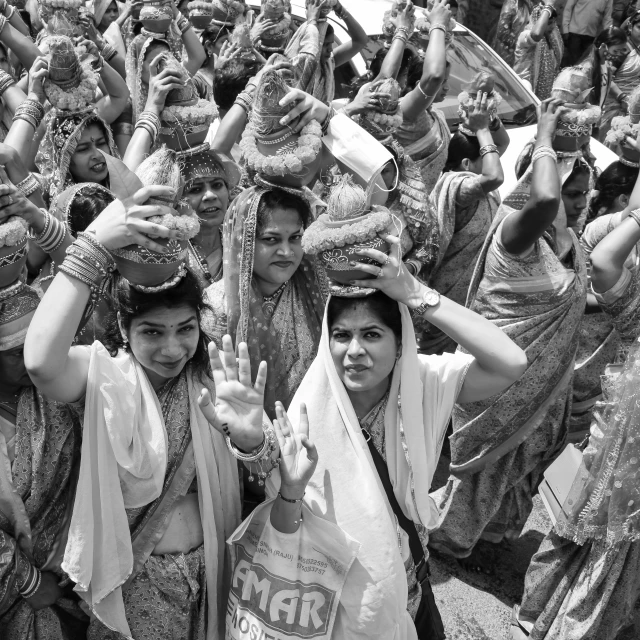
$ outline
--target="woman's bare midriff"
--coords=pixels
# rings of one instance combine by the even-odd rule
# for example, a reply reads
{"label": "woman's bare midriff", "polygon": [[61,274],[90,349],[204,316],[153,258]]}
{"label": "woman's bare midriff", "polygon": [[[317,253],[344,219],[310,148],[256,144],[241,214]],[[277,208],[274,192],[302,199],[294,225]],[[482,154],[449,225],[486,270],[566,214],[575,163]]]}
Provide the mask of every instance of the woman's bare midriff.
{"label": "woman's bare midriff", "polygon": [[176,501],[166,529],[163,536],[152,552],[155,555],[186,553],[202,545],[204,536],[202,526],[197,493],[189,493]]}

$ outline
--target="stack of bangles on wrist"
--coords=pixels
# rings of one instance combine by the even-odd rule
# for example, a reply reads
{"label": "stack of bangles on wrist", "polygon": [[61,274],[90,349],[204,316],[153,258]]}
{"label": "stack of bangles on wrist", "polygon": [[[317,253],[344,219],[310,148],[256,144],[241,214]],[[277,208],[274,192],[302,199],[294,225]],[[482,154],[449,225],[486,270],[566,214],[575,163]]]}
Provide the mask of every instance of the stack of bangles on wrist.
{"label": "stack of bangles on wrist", "polygon": [[58,249],[62,244],[65,238],[67,232],[67,228],[65,224],[50,214],[44,209],[40,209],[43,214],[45,219],[45,223],[43,231],[38,235],[33,234],[30,230],[29,236],[44,252],[50,254]]}
{"label": "stack of bangles on wrist", "polygon": [[180,15],[178,19],[177,20],[177,27],[181,34],[183,34],[187,31],[192,27],[192,25],[186,17]]}
{"label": "stack of bangles on wrist", "polygon": [[30,571],[25,581],[18,590],[20,594],[23,598],[30,598],[36,593],[40,586],[41,582],[41,572],[30,564]]}
{"label": "stack of bangles on wrist", "polygon": [[407,27],[402,26],[397,28],[395,32],[392,40],[400,39],[406,44],[409,38],[409,31]]}
{"label": "stack of bangles on wrist", "polygon": [[248,117],[252,107],[253,101],[253,92],[246,90],[249,86],[248,84],[246,89],[238,94],[234,104],[240,106],[245,112]]}
{"label": "stack of bangles on wrist", "polygon": [[490,144],[480,147],[479,153],[482,158],[486,155],[493,153],[498,153],[498,149],[497,145],[493,144]]}
{"label": "stack of bangles on wrist", "polygon": [[23,120],[32,125],[34,129],[37,129],[44,118],[45,112],[43,105],[37,100],[30,98],[26,98],[16,109],[13,118],[13,123],[17,120]]}
{"label": "stack of bangles on wrist", "polygon": [[[263,442],[259,447],[249,453],[245,453],[239,450],[233,443],[230,437],[229,431],[223,424],[223,428],[228,449],[235,458],[244,463],[255,463],[259,466],[258,479],[258,485],[263,486],[266,479],[270,477],[273,469],[279,465],[279,458],[272,459],[272,455],[276,451],[277,443],[275,432],[272,425],[267,422],[263,423]],[[253,472],[248,478],[251,483],[254,479]]]}
{"label": "stack of bangles on wrist", "polygon": [[636,209],[631,211],[628,215],[631,218],[640,226],[640,209]]}
{"label": "stack of bangles on wrist", "polygon": [[106,40],[102,48],[101,53],[105,61],[109,62],[112,59],[117,55],[117,51],[114,46],[109,43]]}
{"label": "stack of bangles on wrist", "polygon": [[[8,73],[4,71],[0,70],[0,95],[3,95],[6,90],[11,86],[16,85],[15,79]],[[0,21],[7,19],[1,16],[0,16]],[[1,26],[0,31],[1,33]]]}
{"label": "stack of bangles on wrist", "polygon": [[15,185],[17,189],[21,191],[25,197],[29,197],[37,190],[42,187],[39,182],[32,172],[27,177]]}
{"label": "stack of bangles on wrist", "polygon": [[431,24],[429,29],[429,33],[430,35],[433,30],[442,30],[446,36],[447,30],[446,26],[440,23],[433,23],[435,24]]}
{"label": "stack of bangles on wrist", "polygon": [[159,116],[151,111],[145,110],[139,116],[135,127],[136,129],[141,128],[146,130],[150,135],[152,139],[152,144],[154,143],[159,134],[161,123]]}
{"label": "stack of bangles on wrist", "polygon": [[532,156],[531,163],[532,164],[539,159],[544,157],[548,157],[553,158],[555,162],[557,159],[557,155],[551,146],[547,145],[540,145],[534,149]]}
{"label": "stack of bangles on wrist", "polygon": [[557,17],[557,11],[554,6],[553,6],[549,4],[543,4],[542,11],[543,12],[547,12],[549,16],[549,19],[553,19],[553,18]]}
{"label": "stack of bangles on wrist", "polygon": [[90,301],[94,305],[103,292],[107,281],[107,275],[115,269],[115,264],[110,253],[91,233],[81,232],[73,244],[67,248],[67,256],[58,269],[67,275],[84,283],[91,289]]}

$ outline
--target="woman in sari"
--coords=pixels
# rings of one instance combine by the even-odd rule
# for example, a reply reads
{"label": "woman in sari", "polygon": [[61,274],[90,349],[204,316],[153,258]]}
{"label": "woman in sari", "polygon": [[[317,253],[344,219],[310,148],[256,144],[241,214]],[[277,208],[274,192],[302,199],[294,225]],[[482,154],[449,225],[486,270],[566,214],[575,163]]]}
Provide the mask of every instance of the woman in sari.
{"label": "woman in sari", "polygon": [[25,336],[40,299],[34,289],[19,281],[0,291],[0,534],[0,622],[3,636],[9,640],[72,640],[85,637],[89,620],[79,607],[79,601],[65,578],[61,565],[74,495],[80,456],[81,426],[73,411],[63,404],[51,400],[37,392],[26,371],[23,354]]}
{"label": "woman in sari", "polygon": [[[478,543],[482,538],[493,545],[518,536],[531,511],[533,494],[545,468],[558,452],[566,437],[571,401],[571,382],[578,337],[578,328],[586,303],[586,269],[577,239],[568,226],[563,202],[556,154],[551,147],[561,109],[557,100],[543,103],[532,162],[520,182],[528,188],[512,200],[514,209],[505,200],[493,224],[479,257],[466,305],[497,325],[527,353],[528,368],[520,380],[506,391],[484,401],[458,407],[455,412],[451,440],[451,475],[446,485],[433,494],[442,515],[430,543],[434,549],[461,560],[462,564],[490,572],[492,568],[491,557]],[[567,162],[570,168],[575,164],[575,156]]]}
{"label": "woman in sari", "polygon": [[502,7],[500,15],[495,39],[492,46],[494,50],[509,66],[513,67],[515,60],[515,54],[516,46],[519,36],[529,23],[530,17],[534,2],[531,0],[506,0]]}
{"label": "woman in sari", "polygon": [[[601,377],[604,367],[614,359],[619,343],[619,336],[608,314],[604,313],[594,294],[590,290],[587,300],[587,307],[580,326],[580,337],[576,360],[573,384],[573,396],[569,440],[576,442],[582,441],[588,433],[594,407],[602,396]],[[638,168],[619,162],[614,162],[598,177],[595,186],[595,194],[590,203],[590,215],[596,218],[586,228],[580,239],[587,261],[588,271],[591,266],[590,256],[595,247],[640,203],[640,193],[633,193],[637,188]],[[631,254],[627,265],[632,271],[635,267],[636,253]]]}
{"label": "woman in sari", "polygon": [[403,121],[395,136],[409,157],[417,163],[420,168],[427,192],[431,193],[446,163],[450,136],[450,132],[443,113],[432,107],[434,103],[441,101],[446,97],[448,90],[447,82],[451,67],[446,63],[446,33],[450,20],[450,11],[444,1],[437,0],[430,14],[431,25],[438,25],[430,33],[428,45],[422,65],[420,59],[413,59],[408,72],[407,85],[401,101]]}
{"label": "woman in sari", "polygon": [[522,78],[531,84],[533,91],[540,100],[545,100],[550,96],[553,83],[560,69],[564,48],[562,37],[557,22],[557,13],[552,4],[541,3],[534,8],[531,14],[528,27],[519,34],[515,51],[514,71]]}
{"label": "woman in sari", "polygon": [[[450,143],[446,169],[449,170],[439,179],[431,196],[432,206],[440,212],[449,229],[442,235],[439,250],[441,258],[429,281],[438,292],[461,305],[465,304],[476,261],[500,203],[500,197],[497,190],[504,180],[498,146],[493,144],[493,138],[489,128],[490,116],[487,107],[487,94],[480,91],[465,123],[465,130],[475,135],[468,135],[459,131],[454,134]],[[447,335],[433,327],[427,327],[420,339],[420,350],[426,354],[434,354],[446,351],[455,352],[456,346]],[[444,238],[451,238],[445,243]]]}
{"label": "woman in sari", "polygon": [[[326,307],[318,353],[291,403],[289,414],[297,419],[301,406],[306,405],[310,438],[316,445],[320,461],[306,489],[305,503],[313,513],[334,523],[362,545],[342,590],[332,637],[408,640],[445,637],[436,607],[427,605],[430,588],[424,550],[428,531],[436,523],[437,515],[428,493],[454,402],[471,402],[511,385],[525,368],[524,354],[495,326],[418,282],[402,264],[400,239],[383,235],[391,245],[391,256],[369,248],[361,252],[373,263],[354,265],[373,279],[355,281],[343,288],[347,293],[356,286],[381,290],[365,297],[347,298],[332,295]],[[410,311],[437,325],[466,347],[469,353],[418,356]],[[277,471],[267,492],[275,496],[278,484]]]}
{"label": "woman in sari", "polygon": [[615,72],[613,78],[615,86],[605,103],[599,135],[599,139],[609,146],[605,139],[606,135],[610,128],[613,119],[618,116],[625,116],[628,112],[628,103],[629,97],[638,84],[640,76],[640,11],[636,11],[627,22],[625,30],[627,37],[624,48],[619,45],[615,47],[609,47],[609,60]]}
{"label": "woman in sari", "polygon": [[213,317],[206,320],[204,329],[218,345],[223,335],[230,334],[235,342],[247,342],[253,369],[263,360],[267,362],[269,370],[265,395],[266,400],[265,411],[272,414],[277,399],[287,408],[315,355],[320,338],[322,316],[328,289],[324,272],[316,263],[314,257],[304,255],[301,246],[302,233],[311,220],[309,205],[302,197],[284,190],[253,187],[244,191],[236,198],[227,212],[223,230],[223,279],[206,289],[206,297],[213,310]]}
{"label": "woman in sari", "polygon": [[[171,198],[171,188],[156,186],[143,189],[124,202],[113,202],[76,241],[43,299],[30,328],[25,345],[25,364],[39,389],[63,402],[73,403],[83,419],[83,443],[78,485],[63,565],[95,616],[88,631],[88,638],[155,638],[167,636],[186,638],[222,638],[227,591],[223,583],[225,541],[240,522],[240,499],[237,464],[231,454],[234,446],[245,451],[272,451],[262,430],[262,394],[245,413],[251,424],[239,420],[225,400],[230,398],[217,383],[213,430],[198,406],[209,404],[214,391],[208,372],[211,363],[216,376],[220,357],[212,347],[210,364],[204,333],[200,332],[202,293],[195,277],[179,264],[174,275],[158,287],[141,287],[116,274],[112,283],[114,308],[108,320],[104,344],[97,341],[90,347],[71,346],[86,305],[105,284],[103,279],[113,266],[111,252],[132,244],[142,244],[151,252],[166,253],[167,249],[148,236],[175,240],[178,232],[146,220],[151,216],[171,214],[165,205],[144,205],[148,198]],[[224,348],[227,365],[234,368],[233,347],[226,339]],[[246,346],[240,346],[240,370],[249,366]],[[264,386],[264,367],[258,371],[256,389]],[[227,448],[222,431],[233,445]],[[245,401],[254,392],[245,390]]]}
{"label": "woman in sari", "polygon": [[519,640],[529,637],[536,640],[559,637],[568,640],[594,640],[604,637],[615,639],[624,630],[634,626],[633,616],[640,592],[640,547],[638,543],[637,486],[635,479],[638,461],[637,438],[639,409],[637,395],[640,351],[638,340],[639,333],[640,275],[636,265],[626,266],[640,239],[640,212],[635,210],[594,248],[592,255],[592,286],[598,301],[611,320],[621,338],[615,365],[607,368],[603,377],[603,401],[596,405],[589,443],[583,454],[583,460],[554,527],[533,557],[525,578],[525,590],[521,605],[515,606],[512,621],[512,638]]}

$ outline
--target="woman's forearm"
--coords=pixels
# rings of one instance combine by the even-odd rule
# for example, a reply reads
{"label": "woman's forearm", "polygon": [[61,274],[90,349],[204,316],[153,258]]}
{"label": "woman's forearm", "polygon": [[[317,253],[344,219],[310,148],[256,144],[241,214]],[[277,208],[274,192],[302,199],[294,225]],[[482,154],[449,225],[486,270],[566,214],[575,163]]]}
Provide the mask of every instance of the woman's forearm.
{"label": "woman's forearm", "polygon": [[[504,176],[499,153],[486,153],[482,158],[482,165],[481,184],[484,192],[488,193],[497,189],[501,186],[504,180]],[[488,128],[477,131],[477,136],[478,142],[481,148],[494,144],[492,135]]]}
{"label": "woman's forearm", "polygon": [[193,77],[201,67],[206,59],[206,54],[202,44],[192,28],[190,28],[182,33],[182,38],[188,60],[183,64],[185,68]]}
{"label": "woman's forearm", "polygon": [[124,164],[134,173],[147,156],[152,146],[152,138],[148,131],[141,127],[137,127],[134,132],[128,144],[123,160]]}
{"label": "woman's forearm", "polygon": [[224,118],[220,123],[211,146],[215,150],[229,155],[231,151],[245,127],[247,122],[247,113],[241,106],[234,104],[228,111]]}
{"label": "woman's forearm", "polygon": [[104,84],[107,94],[98,103],[97,109],[100,116],[109,124],[115,121],[125,109],[129,96],[129,91],[126,83],[122,76],[105,61],[102,69],[100,78]]}
{"label": "woman's forearm", "polygon": [[[295,533],[300,526],[302,515],[302,499],[304,495],[304,491],[297,488],[291,488],[282,485],[279,494],[275,499],[274,503],[271,510],[270,519],[272,526],[278,531],[286,534]],[[283,499],[281,496],[290,500],[296,500],[296,502],[289,502]]]}
{"label": "woman's forearm", "polygon": [[532,29],[530,33],[531,37],[534,42],[539,42],[542,38],[546,32],[548,27],[550,15],[548,11],[543,11],[541,16]]}
{"label": "woman's forearm", "polygon": [[41,51],[30,38],[19,31],[11,24],[6,23],[0,34],[0,41],[8,47],[17,57],[24,68],[30,70],[36,58],[42,55]]}
{"label": "woman's forearm", "polygon": [[379,74],[374,80],[386,78],[396,78],[400,68],[406,44],[402,38],[397,37],[392,40],[390,48],[382,63]]}
{"label": "woman's forearm", "polygon": [[602,293],[608,290],[616,284],[621,276],[624,264],[632,250],[640,240],[640,226],[633,215],[626,218],[594,248],[590,256],[591,264],[591,281],[594,291]]}
{"label": "woman's forearm", "polygon": [[[13,27],[20,33],[26,37],[30,39],[30,35],[28,27],[23,20],[18,10],[13,10],[9,19],[9,24]],[[5,15],[8,13],[10,5],[7,4],[7,9],[5,9]]]}

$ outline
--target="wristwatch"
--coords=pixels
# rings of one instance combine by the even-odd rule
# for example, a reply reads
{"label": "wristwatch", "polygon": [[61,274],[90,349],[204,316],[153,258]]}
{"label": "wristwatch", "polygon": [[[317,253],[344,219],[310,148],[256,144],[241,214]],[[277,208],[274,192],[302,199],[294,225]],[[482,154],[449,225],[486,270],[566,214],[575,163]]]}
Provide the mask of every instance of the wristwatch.
{"label": "wristwatch", "polygon": [[423,302],[418,307],[413,310],[414,317],[422,317],[428,309],[434,307],[438,305],[440,301],[440,294],[435,290],[427,287],[423,295]]}

